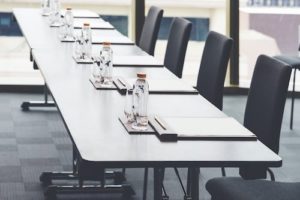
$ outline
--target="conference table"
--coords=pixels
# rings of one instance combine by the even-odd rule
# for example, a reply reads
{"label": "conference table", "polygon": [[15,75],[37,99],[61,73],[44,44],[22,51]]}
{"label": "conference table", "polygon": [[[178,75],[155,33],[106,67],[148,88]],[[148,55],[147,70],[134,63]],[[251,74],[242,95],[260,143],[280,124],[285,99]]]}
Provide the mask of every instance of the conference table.
{"label": "conference table", "polygon": [[[51,94],[68,132],[76,153],[79,169],[74,169],[74,175],[90,177],[98,171],[103,172],[107,168],[154,168],[154,200],[162,199],[162,180],[164,168],[175,167],[189,168],[191,173],[191,199],[199,199],[199,167],[246,167],[250,166],[267,167],[281,167],[282,159],[258,140],[250,141],[195,140],[191,141],[163,142],[154,135],[139,134],[135,135],[129,135],[120,122],[119,117],[124,115],[125,96],[120,94],[117,90],[96,90],[90,81],[92,64],[77,64],[72,57],[73,44],[58,41],[58,28],[50,28],[46,21],[46,17],[41,17],[39,9],[19,9],[13,11],[23,34],[32,52],[32,57],[40,71]],[[199,94],[149,94],[149,115],[157,115],[167,117],[205,117],[220,118],[228,116],[214,106]],[[138,72],[145,72],[148,79],[167,79],[172,80],[179,79],[164,67],[132,67],[120,66],[113,69],[114,76],[120,76],[128,78],[135,78]],[[115,56],[149,56],[136,45],[111,45]],[[111,33],[118,30],[98,30],[99,36]],[[97,55],[102,45],[93,45],[93,53]],[[60,192],[58,185],[53,187]],[[216,127],[219,124],[211,124]]]}

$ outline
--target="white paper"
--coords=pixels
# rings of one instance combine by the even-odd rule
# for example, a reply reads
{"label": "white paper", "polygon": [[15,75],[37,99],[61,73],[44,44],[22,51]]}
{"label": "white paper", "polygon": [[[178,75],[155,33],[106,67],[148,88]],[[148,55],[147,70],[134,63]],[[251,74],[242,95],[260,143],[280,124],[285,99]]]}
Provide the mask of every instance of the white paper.
{"label": "white paper", "polygon": [[[164,92],[162,91],[171,92],[192,92],[196,91],[192,86],[183,81],[179,79],[147,79],[147,81],[149,85],[149,91],[152,92]],[[136,79],[127,79],[125,80],[129,85],[133,86],[134,82],[135,84]]]}
{"label": "white paper", "polygon": [[114,65],[128,65],[151,66],[163,66],[163,64],[157,60],[152,56],[115,56],[113,62]]}
{"label": "white paper", "polygon": [[97,29],[95,28],[102,29],[112,29],[114,28],[110,23],[103,20],[99,18],[100,19],[88,18],[83,18],[85,19],[79,18],[75,18],[74,21],[74,28],[82,28],[84,23],[89,23],[92,30],[93,28]]}
{"label": "white paper", "polygon": [[251,137],[255,135],[233,118],[229,117],[223,118],[175,118],[169,117],[171,118],[162,118],[165,123],[173,130],[177,133],[179,137],[235,137]]}

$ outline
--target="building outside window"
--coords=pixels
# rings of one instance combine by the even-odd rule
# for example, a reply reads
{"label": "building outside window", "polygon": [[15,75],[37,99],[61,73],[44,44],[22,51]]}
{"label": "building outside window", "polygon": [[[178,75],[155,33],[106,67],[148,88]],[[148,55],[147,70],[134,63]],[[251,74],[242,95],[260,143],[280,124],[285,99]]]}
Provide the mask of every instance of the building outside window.
{"label": "building outside window", "polygon": [[[30,52],[27,44],[18,26],[17,22],[13,19],[12,10],[14,8],[20,7],[25,8],[40,8],[41,0],[9,0],[5,1],[0,1],[0,43],[1,47],[0,52],[0,85],[43,85],[43,80],[38,70],[33,70],[33,65],[29,60]],[[130,28],[131,0],[83,0],[61,0],[62,8],[71,7],[75,9],[86,9],[94,11],[98,13],[106,20],[112,23],[119,31],[125,35],[130,35]]]}
{"label": "building outside window", "polygon": [[[271,56],[282,54],[293,55],[298,55],[298,51],[300,38],[300,0],[244,0],[240,2],[240,87],[249,87],[256,59],[261,54],[265,54]],[[296,90],[300,91],[300,76],[297,76]]]}
{"label": "building outside window", "polygon": [[226,4],[227,0],[188,0],[184,1],[180,0],[146,0],[146,12],[151,5],[155,5],[164,9],[164,18],[162,22],[159,34],[159,39],[157,43],[156,48],[155,56],[159,59],[163,61],[167,42],[167,38],[169,33],[169,28],[173,17],[182,17],[192,22],[193,28],[191,34],[190,40],[188,45],[183,73],[183,79],[192,84],[195,85],[200,65],[200,63],[204,46],[205,40],[209,31],[212,30],[219,32],[223,34],[227,34],[227,25]]}

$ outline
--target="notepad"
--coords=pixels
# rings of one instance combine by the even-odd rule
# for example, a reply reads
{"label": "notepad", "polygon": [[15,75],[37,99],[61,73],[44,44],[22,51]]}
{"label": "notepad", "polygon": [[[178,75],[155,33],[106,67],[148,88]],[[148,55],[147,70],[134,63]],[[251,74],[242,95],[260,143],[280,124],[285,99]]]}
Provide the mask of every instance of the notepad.
{"label": "notepad", "polygon": [[[149,93],[152,94],[198,94],[198,91],[192,87],[192,86],[181,80],[177,79],[147,79],[147,81],[149,85]],[[136,81],[136,79],[127,79],[120,77],[114,80],[115,84],[122,94],[126,93],[127,88],[133,88],[133,86]]]}
{"label": "notepad", "polygon": [[156,131],[158,136],[164,138],[164,140],[168,140],[168,133],[174,138],[174,134],[178,135],[177,136],[177,140],[257,140],[256,135],[247,129],[237,121],[233,118],[229,117],[221,118],[200,118],[178,117],[156,117],[160,120],[151,119],[151,123]]}
{"label": "notepad", "polygon": [[78,18],[74,19],[74,28],[76,29],[80,29],[82,28],[84,23],[88,23],[90,24],[90,28],[93,29],[108,29],[110,30],[115,28],[110,24],[110,23],[103,20],[99,18],[100,19],[85,19]]}
{"label": "notepad", "polygon": [[92,32],[92,43],[95,44],[103,44],[105,42],[110,42],[111,44],[120,45],[133,45],[134,43],[133,41],[126,37],[121,35],[119,36],[100,35],[100,34]]}
{"label": "notepad", "polygon": [[146,67],[163,67],[163,64],[152,56],[114,56],[113,63],[114,66],[135,67],[135,66]]}

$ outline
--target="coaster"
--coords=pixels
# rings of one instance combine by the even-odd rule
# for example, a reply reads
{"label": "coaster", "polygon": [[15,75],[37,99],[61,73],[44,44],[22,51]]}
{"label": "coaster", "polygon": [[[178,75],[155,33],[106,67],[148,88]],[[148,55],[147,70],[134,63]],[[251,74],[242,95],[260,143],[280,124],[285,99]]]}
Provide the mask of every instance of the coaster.
{"label": "coaster", "polygon": [[95,89],[100,90],[117,90],[117,88],[113,83],[109,85],[103,84],[99,83],[101,82],[96,82],[92,76],[90,79],[89,79],[91,83],[92,83],[95,88]]}
{"label": "coaster", "polygon": [[51,27],[59,27],[63,25],[63,23],[59,22],[53,22],[55,23],[51,23],[50,26]]}
{"label": "coaster", "polygon": [[42,11],[41,15],[44,17],[46,17],[50,16],[51,13],[50,12],[44,13]]}
{"label": "coaster", "polygon": [[91,58],[86,59],[76,58],[73,56],[72,55],[73,59],[77,62],[75,63],[82,64],[93,64],[94,62],[95,61]]}
{"label": "coaster", "polygon": [[132,123],[128,123],[126,118],[125,116],[123,117],[119,117],[119,120],[122,124],[126,130],[129,134],[143,134],[147,135],[151,134],[155,134],[155,130],[148,124],[148,126],[147,130],[143,131],[144,130],[137,130],[132,128]]}

